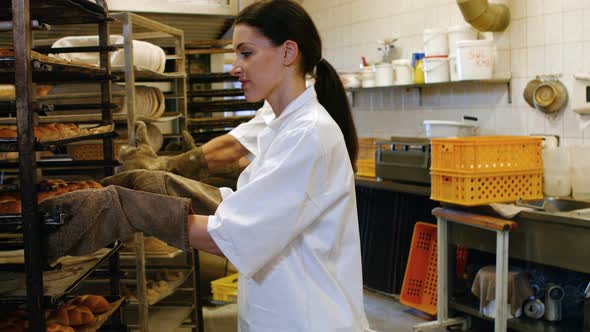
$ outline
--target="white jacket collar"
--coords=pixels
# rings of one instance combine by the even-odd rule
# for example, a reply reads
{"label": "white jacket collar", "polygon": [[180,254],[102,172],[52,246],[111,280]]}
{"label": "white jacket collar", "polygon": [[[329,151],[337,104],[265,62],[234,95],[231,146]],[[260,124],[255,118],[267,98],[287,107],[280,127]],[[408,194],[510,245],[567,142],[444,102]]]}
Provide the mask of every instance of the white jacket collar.
{"label": "white jacket collar", "polygon": [[265,101],[264,107],[268,105],[270,112],[265,110],[262,115],[265,122],[268,126],[272,128],[276,128],[288,115],[299,109],[304,105],[310,101],[317,99],[317,95],[314,86],[309,86],[306,90],[290,103],[288,105],[278,118],[274,114],[269,104]]}

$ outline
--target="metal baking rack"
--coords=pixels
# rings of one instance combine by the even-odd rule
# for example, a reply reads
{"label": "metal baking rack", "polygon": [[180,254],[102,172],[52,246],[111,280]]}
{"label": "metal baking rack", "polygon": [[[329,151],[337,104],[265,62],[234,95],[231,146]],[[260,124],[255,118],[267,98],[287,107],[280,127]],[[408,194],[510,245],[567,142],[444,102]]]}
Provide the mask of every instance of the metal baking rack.
{"label": "metal baking rack", "polygon": [[[44,307],[55,308],[61,306],[65,301],[66,297],[70,295],[72,291],[79,287],[93,272],[101,264],[112,257],[112,255],[117,254],[122,242],[118,241],[109,246],[110,251],[94,262],[93,266],[82,271],[73,282],[65,287],[59,294],[49,295],[42,295],[42,302]],[[22,296],[0,296],[0,305],[4,305],[9,304],[14,305],[18,305],[27,303],[27,298]],[[118,294],[114,296],[119,296]]]}
{"label": "metal baking rack", "polygon": [[[15,114],[17,129],[17,143],[19,155],[18,162],[2,161],[0,167],[18,172],[22,214],[2,217],[5,224],[17,228],[22,226],[21,234],[24,245],[24,261],[26,296],[0,297],[0,304],[27,304],[29,327],[31,331],[45,331],[45,308],[50,305],[58,305],[66,293],[70,292],[80,284],[100,262],[109,260],[109,270],[111,274],[110,287],[111,295],[119,296],[119,280],[120,276],[118,252],[120,244],[115,245],[109,252],[58,296],[44,296],[43,279],[43,246],[46,227],[45,223],[50,221],[56,228],[63,219],[63,215],[43,216],[38,208],[37,197],[38,188],[36,179],[38,168],[48,167],[48,162],[38,161],[36,151],[40,146],[35,138],[33,127],[37,122],[38,113],[43,112],[43,104],[52,105],[48,103],[36,103],[32,83],[48,83],[68,81],[96,81],[100,83],[100,106],[93,106],[102,111],[100,124],[112,124],[111,81],[118,78],[110,73],[109,51],[113,49],[108,43],[110,17],[104,0],[96,0],[96,3],[86,0],[0,0],[0,21],[5,31],[12,30],[12,55],[0,57],[0,83],[15,84],[15,104],[5,103],[1,105]],[[45,55],[32,50],[32,30],[51,25],[66,25],[69,24],[97,24],[99,39],[98,51],[100,60],[98,67],[72,63]],[[99,164],[105,176],[114,174],[112,134],[100,134],[103,143],[105,164]],[[112,318],[113,330],[123,330],[120,320],[120,311],[114,308]],[[4,241],[7,245],[14,246],[20,239]],[[71,163],[67,171],[72,172]]]}

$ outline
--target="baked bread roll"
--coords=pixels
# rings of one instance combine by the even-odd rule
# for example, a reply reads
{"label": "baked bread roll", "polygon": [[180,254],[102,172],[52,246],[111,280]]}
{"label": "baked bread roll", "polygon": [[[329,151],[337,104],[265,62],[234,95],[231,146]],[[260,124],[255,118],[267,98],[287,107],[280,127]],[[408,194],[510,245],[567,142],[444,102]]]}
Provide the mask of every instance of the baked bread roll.
{"label": "baked bread roll", "polygon": [[11,316],[6,319],[0,321],[0,331],[21,332],[26,332],[28,326],[27,321],[26,321],[19,317],[13,316]]}
{"label": "baked bread roll", "polygon": [[79,306],[83,306],[87,307],[95,314],[103,313],[109,310],[109,303],[103,296],[95,295],[81,295],[83,296],[78,296],[67,303]]}
{"label": "baked bread roll", "polygon": [[72,327],[68,326],[66,326],[56,323],[48,323],[46,326],[46,332],[75,332],[75,331]]}
{"label": "baked bread roll", "polygon": [[88,307],[82,306],[78,306],[70,304],[66,304],[65,306],[60,309],[56,311],[50,316],[50,321],[58,323],[63,325],[72,326],[76,326],[89,324],[94,322],[96,318],[92,312]]}

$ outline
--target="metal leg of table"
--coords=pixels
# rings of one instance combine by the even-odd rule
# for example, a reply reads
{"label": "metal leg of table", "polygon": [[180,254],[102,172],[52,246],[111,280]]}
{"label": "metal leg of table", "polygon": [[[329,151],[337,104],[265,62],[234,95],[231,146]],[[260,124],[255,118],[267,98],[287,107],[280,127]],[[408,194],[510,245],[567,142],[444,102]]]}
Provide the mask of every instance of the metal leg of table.
{"label": "metal leg of table", "polygon": [[507,329],[507,321],[508,311],[507,307],[508,283],[508,261],[509,231],[507,230],[497,231],[496,260],[496,288],[495,292],[496,304],[495,332],[505,332]]}
{"label": "metal leg of table", "polygon": [[445,218],[437,217],[437,271],[438,275],[437,282],[437,319],[436,321],[419,324],[413,327],[413,331],[417,332],[450,326],[465,325],[466,323],[466,319],[461,317],[457,318],[449,318],[448,315],[448,235],[448,222]]}

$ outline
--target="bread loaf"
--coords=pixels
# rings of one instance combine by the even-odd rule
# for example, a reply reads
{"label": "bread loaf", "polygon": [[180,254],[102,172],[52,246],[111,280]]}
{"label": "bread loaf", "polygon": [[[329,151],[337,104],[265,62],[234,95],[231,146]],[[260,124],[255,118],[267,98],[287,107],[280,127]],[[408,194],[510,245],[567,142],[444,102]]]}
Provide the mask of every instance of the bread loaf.
{"label": "bread loaf", "polygon": [[68,326],[66,326],[56,323],[48,323],[46,326],[46,332],[75,332],[75,331],[72,327]]}
{"label": "bread loaf", "polygon": [[[46,185],[44,186],[53,190],[38,192],[38,202],[76,190],[93,188],[97,189],[102,187],[98,182],[90,180],[84,181],[79,181],[67,183],[62,180],[46,180]],[[21,201],[19,193],[5,193],[0,195],[0,214],[16,214],[21,213]]]}
{"label": "bread loaf", "polygon": [[109,303],[103,296],[95,295],[81,295],[83,296],[78,296],[68,302],[69,304],[88,307],[91,311],[95,314],[103,313],[109,310]]}
{"label": "bread loaf", "polygon": [[58,323],[64,325],[72,326],[76,326],[89,324],[95,321],[95,317],[91,310],[87,307],[83,306],[78,306],[70,304],[66,304],[65,306],[60,309],[56,311],[50,316],[50,321]]}
{"label": "bread loaf", "polygon": [[26,332],[27,328],[27,322],[19,317],[11,316],[6,319],[0,321],[0,331],[22,332]]}

